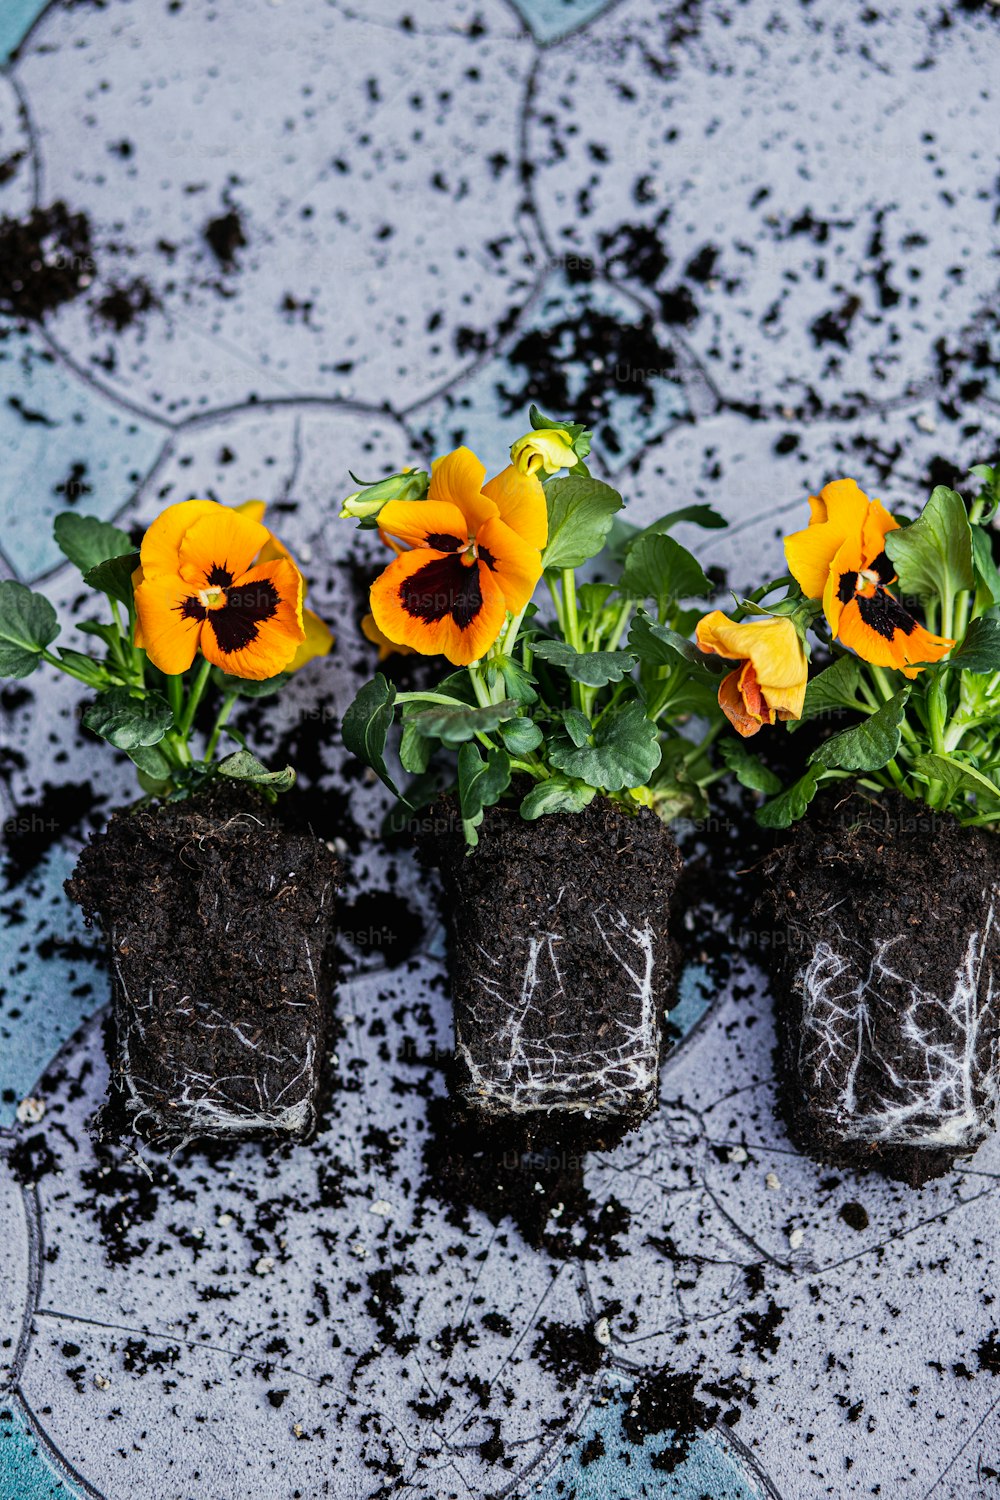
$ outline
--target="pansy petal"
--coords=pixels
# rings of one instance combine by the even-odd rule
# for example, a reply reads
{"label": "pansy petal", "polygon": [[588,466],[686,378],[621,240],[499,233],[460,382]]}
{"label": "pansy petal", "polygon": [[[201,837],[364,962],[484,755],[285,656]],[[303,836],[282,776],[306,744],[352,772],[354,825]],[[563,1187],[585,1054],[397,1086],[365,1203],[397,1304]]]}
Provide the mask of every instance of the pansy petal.
{"label": "pansy petal", "polygon": [[266,502],[261,500],[248,500],[230,508],[236,513],[258,524],[264,524],[264,518],[266,511]]}
{"label": "pansy petal", "polygon": [[197,595],[181,578],[158,575],[152,579],[144,578],[134,591],[137,616],[134,643],[145,650],[151,662],[161,671],[171,676],[185,672],[191,666],[198,648],[204,614],[198,603]]}
{"label": "pansy petal", "polygon": [[737,668],[723,679],[718,692],[718,702],[723,712],[740,735],[745,738],[750,737],[758,732],[762,726],[762,719],[751,716],[747,711],[739,684],[742,669]]}
{"label": "pansy petal", "polygon": [[481,527],[477,535],[477,550],[481,559],[492,573],[502,589],[507,608],[514,614],[519,613],[529,601],[542,573],[541,552],[529,544],[514,530],[500,519],[492,519]]}
{"label": "pansy petal", "polygon": [[548,534],[548,519],[544,488],[534,473],[524,474],[511,464],[485,485],[483,493],[497,504],[500,519],[532,547],[540,550],[545,547]]}
{"label": "pansy petal", "polygon": [[247,571],[271,535],[264,526],[224,506],[214,505],[209,512],[197,517],[181,539],[179,550],[179,575],[197,587],[203,587],[207,580],[226,587]]}
{"label": "pansy petal", "polygon": [[[886,534],[899,528],[899,524],[878,500],[872,500],[864,522],[862,540],[863,566],[868,569],[885,551],[884,543]],[[896,576],[893,569],[892,577]]]}
{"label": "pansy petal", "polygon": [[819,499],[825,510],[825,523],[839,530],[842,537],[861,530],[868,512],[869,502],[868,498],[853,479],[845,478],[828,483],[821,491]]}
{"label": "pansy petal", "polygon": [[824,612],[833,634],[837,636],[842,609],[855,593],[858,573],[863,563],[863,554],[860,534],[855,534],[845,539],[831,560],[826,583],[822,596]]}
{"label": "pansy petal", "polygon": [[423,501],[389,501],[379,513],[379,528],[382,533],[397,539],[408,547],[428,547],[440,551],[453,551],[468,544],[472,534],[463,511],[451,502],[428,499]]}
{"label": "pansy petal", "polygon": [[360,625],[362,633],[367,640],[378,648],[378,660],[382,662],[394,654],[405,655],[416,654],[411,647],[391,641],[379,628],[375,622],[373,614],[369,613],[362,618]]}
{"label": "pansy petal", "polygon": [[401,642],[423,655],[443,655],[455,665],[465,665],[482,657],[496,639],[505,622],[507,606],[502,589],[485,563],[427,549],[415,549],[396,558],[373,583],[370,593],[371,610],[376,626],[389,640]]}
{"label": "pansy petal", "polygon": [[168,506],[152,523],[143,536],[140,551],[141,563],[146,577],[152,577],[158,574],[176,577],[179,572],[179,551],[184,535],[198,519],[221,508],[215,502],[195,499]]}
{"label": "pansy petal", "polygon": [[239,576],[228,590],[226,606],[210,611],[202,635],[201,648],[205,657],[230,675],[262,681],[289,669],[299,647],[305,640],[302,609],[302,579],[294,565],[283,559],[253,567]]}
{"label": "pansy petal", "polygon": [[334,636],[328,625],[312,610],[304,609],[302,615],[305,638],[299,645],[288,670],[297,671],[311,660],[328,654],[334,642]]}
{"label": "pansy petal", "polygon": [[[439,501],[451,503],[459,508],[465,518],[468,535],[474,535],[478,527],[498,512],[495,503],[482,494],[486,468],[474,453],[463,445],[433,462],[427,499],[432,502]],[[384,513],[380,511],[380,524]]]}

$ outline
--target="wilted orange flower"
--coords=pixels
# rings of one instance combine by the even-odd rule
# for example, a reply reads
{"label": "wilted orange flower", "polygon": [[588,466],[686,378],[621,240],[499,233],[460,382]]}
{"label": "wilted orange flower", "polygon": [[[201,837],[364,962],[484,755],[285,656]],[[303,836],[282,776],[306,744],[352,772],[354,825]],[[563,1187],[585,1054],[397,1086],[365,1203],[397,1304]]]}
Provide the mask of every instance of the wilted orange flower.
{"label": "wilted orange flower", "polygon": [[956,642],[930,633],[913,618],[888,589],[897,576],[885,548],[885,536],[899,525],[878,500],[869,500],[852,479],[841,479],[825,486],[818,497],[809,497],[811,516],[809,526],[785,539],[785,554],[789,569],[807,597],[821,600],[833,636],[870,664],[898,669],[911,679],[918,674],[919,664],[940,660]]}
{"label": "wilted orange flower", "polygon": [[148,529],[142,541],[135,591],[137,619],[135,641],[162,672],[173,676],[189,669],[198,650],[210,661],[234,676],[261,681],[288,669],[306,638],[302,609],[304,582],[298,568],[285,554],[259,560],[272,541],[270,532],[257,520],[210,501],[192,500],[169,506]]}
{"label": "wilted orange flower", "polygon": [[462,446],[434,463],[426,500],[389,502],[379,512],[379,530],[398,555],[371,587],[370,600],[375,625],[389,641],[401,643],[424,655],[443,655],[455,665],[466,665],[482,657],[498,637],[508,613],[518,614],[528,602],[542,572],[541,553],[547,538],[547,515],[544,491],[535,474],[523,474],[511,466],[484,485],[485,467],[469,449]]}
{"label": "wilted orange flower", "polygon": [[733,621],[715,609],[700,620],[696,628],[696,641],[702,651],[741,663],[723,679],[717,696],[720,706],[742,738],[754,735],[765,725],[773,725],[776,719],[793,720],[801,717],[807,683],[808,667],[803,644],[791,619],[777,616],[758,616],[742,622]]}

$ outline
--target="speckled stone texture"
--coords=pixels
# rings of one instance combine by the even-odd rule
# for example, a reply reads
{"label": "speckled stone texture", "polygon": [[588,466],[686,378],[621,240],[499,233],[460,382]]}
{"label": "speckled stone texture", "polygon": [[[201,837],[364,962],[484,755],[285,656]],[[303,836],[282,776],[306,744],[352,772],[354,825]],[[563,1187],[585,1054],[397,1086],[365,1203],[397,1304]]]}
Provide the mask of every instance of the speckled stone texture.
{"label": "speckled stone texture", "polygon": [[[4,1],[0,45],[20,48],[0,72],[0,214],[18,221],[61,200],[89,226],[88,263],[53,268],[76,290],[38,320],[0,311],[0,575],[41,580],[65,613],[80,589],[51,542],[51,516],[67,505],[140,529],[169,500],[260,496],[311,581],[310,604],[334,623],[339,644],[265,711],[238,717],[268,760],[297,764],[320,832],[346,861],[348,898],[331,1100],[312,1145],[152,1158],[152,1179],[86,1133],[108,1082],[101,1035],[111,986],[61,888],[87,834],[135,795],[131,768],[81,734],[76,688],[49,675],[0,688],[5,848],[0,1009],[0,1435],[0,1496],[373,1500],[373,1496],[698,1500],[989,1500],[1000,1472],[999,1150],[994,1134],[966,1165],[918,1191],[813,1163],[794,1149],[777,1112],[771,997],[745,909],[732,914],[732,972],[711,971],[712,923],[684,934],[688,962],[656,1112],[614,1150],[501,1166],[475,1205],[445,1201],[433,1165],[453,1039],[436,899],[411,854],[378,843],[388,798],[343,760],[337,722],[371,668],[358,585],[379,553],[333,519],[352,470],[370,479],[468,438],[494,472],[532,402],[592,423],[601,472],[626,493],[631,521],[704,500],[731,519],[728,531],[676,533],[739,587],[783,571],[780,532],[803,521],[805,496],[845,471],[901,513],[999,448],[995,150],[1000,23],[995,6],[639,0],[246,1],[237,9],[185,0]],[[503,1205],[538,1203],[532,1244]],[[747,867],[735,832],[725,858]]]}

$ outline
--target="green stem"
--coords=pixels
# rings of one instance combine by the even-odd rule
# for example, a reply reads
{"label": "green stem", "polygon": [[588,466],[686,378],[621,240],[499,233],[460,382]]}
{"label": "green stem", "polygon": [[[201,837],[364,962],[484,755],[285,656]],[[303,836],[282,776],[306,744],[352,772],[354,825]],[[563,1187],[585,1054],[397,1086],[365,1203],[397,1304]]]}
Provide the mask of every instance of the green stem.
{"label": "green stem", "polygon": [[72,667],[47,650],[43,650],[40,654],[42,660],[75,679],[96,690],[97,685],[93,678],[81,670]]}
{"label": "green stem", "polygon": [[209,679],[212,664],[207,658],[203,658],[188,697],[181,719],[179,727],[179,733],[186,742],[191,732],[196,712]]}
{"label": "green stem", "polygon": [[561,571],[562,590],[565,606],[565,635],[569,644],[580,652],[581,648],[576,592],[575,573],[573,569],[566,568]]}
{"label": "green stem", "polygon": [[181,675],[168,675],[166,679],[168,700],[173,714],[175,727],[180,731],[183,711],[183,679]]}
{"label": "green stem", "polygon": [[230,694],[224,700],[219,710],[209,738],[203,759],[207,763],[211,761],[215,753],[221,733],[238,699],[238,694]]}

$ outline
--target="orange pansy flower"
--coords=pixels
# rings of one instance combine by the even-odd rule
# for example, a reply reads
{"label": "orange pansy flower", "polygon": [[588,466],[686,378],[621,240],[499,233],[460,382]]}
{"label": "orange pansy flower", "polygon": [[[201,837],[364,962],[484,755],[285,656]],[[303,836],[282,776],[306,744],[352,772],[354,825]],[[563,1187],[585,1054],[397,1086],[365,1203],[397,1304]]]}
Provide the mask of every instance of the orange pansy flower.
{"label": "orange pansy flower", "polygon": [[[335,637],[324,621],[310,609],[303,606],[302,615],[305,638],[300,644],[287,670],[294,672],[313,659],[327,655],[332,647]],[[270,539],[258,555],[257,562],[264,563],[280,558],[285,558],[298,565],[287,548],[274,533],[270,531]],[[237,513],[263,525],[267,503],[253,499],[231,508]],[[303,600],[308,593],[309,583],[303,578]]]}
{"label": "orange pansy flower", "polygon": [[393,655],[399,655],[403,656],[415,654],[412,648],[389,640],[376,624],[373,615],[369,613],[364,616],[360,623],[361,631],[365,638],[378,649],[378,662],[383,662]]}
{"label": "orange pansy flower", "polygon": [[715,609],[700,620],[696,628],[696,640],[700,649],[740,663],[720,684],[718,699],[721,708],[742,738],[754,735],[765,725],[773,725],[776,719],[793,720],[801,717],[807,683],[808,669],[804,647],[793,622],[788,617],[760,616],[741,622],[733,621]]}
{"label": "orange pansy flower", "polygon": [[807,597],[821,600],[833,636],[872,665],[895,668],[911,679],[919,672],[919,664],[937,661],[953,647],[956,641],[934,635],[918,623],[888,589],[897,576],[885,548],[885,536],[899,525],[878,500],[869,500],[852,479],[842,479],[826,485],[818,496],[810,497],[810,526],[785,539],[785,555],[790,571]]}
{"label": "orange pansy flower", "polygon": [[272,538],[260,522],[214,502],[194,500],[169,506],[148,529],[142,542],[135,590],[136,620],[135,642],[164,674],[176,675],[189,669],[198,651],[228,674],[261,681],[288,669],[306,638],[302,615],[303,578],[287,555],[258,560]]}
{"label": "orange pansy flower", "polygon": [[498,637],[508,613],[518,614],[528,602],[542,573],[541,552],[547,538],[547,514],[544,491],[536,475],[520,474],[512,465],[484,485],[485,467],[468,448],[462,447],[434,462],[427,498],[421,501],[391,501],[379,512],[379,530],[398,556],[372,585],[370,597],[373,622],[386,638],[426,655],[443,655],[455,665],[466,665],[481,658]]}

